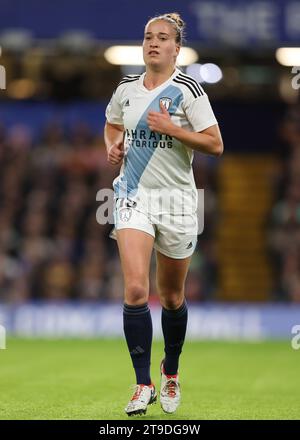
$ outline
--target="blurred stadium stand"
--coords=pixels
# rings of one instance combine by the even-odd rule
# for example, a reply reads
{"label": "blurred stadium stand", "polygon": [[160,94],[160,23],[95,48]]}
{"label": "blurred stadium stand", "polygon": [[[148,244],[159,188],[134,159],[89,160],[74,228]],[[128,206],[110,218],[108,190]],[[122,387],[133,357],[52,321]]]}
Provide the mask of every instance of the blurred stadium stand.
{"label": "blurred stadium stand", "polygon": [[[194,169],[197,186],[205,189],[205,227],[193,259],[185,291],[190,304],[221,302],[266,303],[300,303],[300,111],[299,90],[293,89],[291,67],[280,66],[275,58],[275,50],[282,45],[300,46],[300,5],[294,1],[212,1],[165,1],[163,6],[157,1],[142,7],[136,0],[105,3],[94,0],[38,3],[34,0],[24,1],[11,0],[1,2],[0,27],[1,64],[6,71],[6,88],[0,91],[0,301],[0,315],[7,312],[7,306],[27,304],[33,301],[49,301],[62,304],[69,300],[118,303],[122,300],[122,278],[116,243],[107,237],[112,225],[101,226],[96,223],[96,193],[101,188],[110,188],[118,169],[108,166],[103,138],[104,110],[116,84],[127,71],[125,67],[110,64],[104,57],[104,50],[113,43],[140,43],[144,22],[159,11],[177,10],[187,19],[187,43],[199,53],[199,63],[215,63],[221,68],[223,76],[220,82],[202,84],[210,97],[224,138],[225,152],[221,160],[195,154]],[[263,324],[258,328],[256,324],[260,318],[254,313],[253,318],[238,318],[246,325],[254,322],[250,335],[261,335]],[[151,303],[156,305],[154,260],[151,270]],[[269,315],[274,329],[278,316]],[[286,332],[291,320],[283,318]],[[232,335],[238,328],[230,327],[228,335]],[[212,322],[216,323],[219,316],[217,312]],[[143,69],[139,66],[134,71],[139,72]]]}

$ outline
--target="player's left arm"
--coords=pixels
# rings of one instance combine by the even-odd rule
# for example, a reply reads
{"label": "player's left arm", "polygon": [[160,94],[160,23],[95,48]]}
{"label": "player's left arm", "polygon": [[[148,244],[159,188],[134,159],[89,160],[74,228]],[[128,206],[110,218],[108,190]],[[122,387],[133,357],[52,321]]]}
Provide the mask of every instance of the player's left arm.
{"label": "player's left arm", "polygon": [[170,132],[170,136],[173,136],[185,145],[195,150],[199,151],[203,153],[219,156],[223,153],[223,143],[221,135],[218,124],[211,126],[200,132],[190,132],[183,128],[175,125],[173,126]]}
{"label": "player's left arm", "polygon": [[147,120],[150,130],[171,136],[177,139],[185,145],[195,150],[208,154],[219,156],[223,153],[223,143],[218,124],[215,124],[199,132],[191,132],[173,123],[169,114],[162,103],[160,105],[161,112],[149,111]]}

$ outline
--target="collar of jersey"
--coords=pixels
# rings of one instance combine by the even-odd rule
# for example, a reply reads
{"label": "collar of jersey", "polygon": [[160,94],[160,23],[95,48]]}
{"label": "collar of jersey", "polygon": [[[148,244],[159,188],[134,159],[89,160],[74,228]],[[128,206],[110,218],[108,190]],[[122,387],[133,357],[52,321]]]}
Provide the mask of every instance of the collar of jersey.
{"label": "collar of jersey", "polygon": [[180,71],[176,66],[174,73],[163,83],[151,90],[149,90],[143,85],[144,79],[146,72],[143,73],[140,77],[137,83],[138,88],[143,91],[149,93],[156,92],[161,88],[165,87],[167,83],[169,83],[174,77],[180,73],[181,73],[181,69]]}

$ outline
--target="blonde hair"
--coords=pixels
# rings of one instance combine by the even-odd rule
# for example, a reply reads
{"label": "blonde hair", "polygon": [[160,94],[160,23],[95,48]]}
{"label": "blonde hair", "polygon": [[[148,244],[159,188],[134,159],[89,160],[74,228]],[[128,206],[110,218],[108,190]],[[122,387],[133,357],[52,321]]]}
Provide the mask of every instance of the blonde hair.
{"label": "blonde hair", "polygon": [[185,23],[182,19],[178,13],[174,12],[172,13],[168,13],[157,16],[150,18],[146,25],[153,22],[158,20],[162,20],[166,21],[172,25],[176,33],[176,35],[175,40],[177,44],[182,45],[184,39],[184,35]]}

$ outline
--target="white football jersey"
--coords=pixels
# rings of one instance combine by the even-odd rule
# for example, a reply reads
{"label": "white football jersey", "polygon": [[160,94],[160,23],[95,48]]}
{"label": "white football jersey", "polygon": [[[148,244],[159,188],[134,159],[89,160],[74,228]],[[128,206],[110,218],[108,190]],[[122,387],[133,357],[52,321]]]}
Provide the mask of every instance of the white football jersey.
{"label": "white football jersey", "polygon": [[147,115],[150,110],[160,111],[160,102],[162,102],[170,114],[173,123],[190,131],[199,132],[217,123],[207,95],[197,81],[176,68],[172,76],[164,83],[152,90],[145,88],[143,84],[145,73],[141,75],[129,75],[122,79],[116,89],[106,110],[106,116],[108,123],[124,125],[124,147],[125,155],[119,176],[115,179],[113,185],[116,197],[128,197],[136,195],[141,190],[170,188],[189,189],[196,189],[192,170],[193,150],[174,138],[151,131],[147,123]]}

